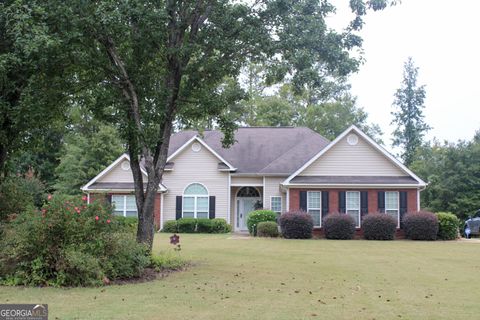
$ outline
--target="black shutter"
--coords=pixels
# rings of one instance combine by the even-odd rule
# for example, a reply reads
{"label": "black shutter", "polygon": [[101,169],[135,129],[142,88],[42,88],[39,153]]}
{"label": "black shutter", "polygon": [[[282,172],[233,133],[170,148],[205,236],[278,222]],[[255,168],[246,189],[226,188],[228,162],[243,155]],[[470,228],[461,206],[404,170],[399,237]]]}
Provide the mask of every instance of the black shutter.
{"label": "black shutter", "polygon": [[368,214],[368,191],[361,191],[360,195],[361,211],[361,215],[362,217],[367,214]]}
{"label": "black shutter", "polygon": [[108,202],[111,206],[112,202],[112,196],[111,194],[107,194],[105,200],[106,198],[107,204]]}
{"label": "black shutter", "polygon": [[344,191],[339,191],[339,213],[345,213],[346,211],[346,192]]}
{"label": "black shutter", "polygon": [[381,213],[385,213],[385,192],[383,191],[379,191],[378,194],[378,212]]}
{"label": "black shutter", "polygon": [[324,218],[327,214],[328,216],[329,208],[329,192],[327,191],[323,191],[321,192],[322,198],[322,215]]}
{"label": "black shutter", "polygon": [[407,193],[406,191],[402,191],[400,192],[399,193],[400,199],[399,203],[400,215],[400,227],[403,227],[403,218],[407,211]]}
{"label": "black shutter", "polygon": [[182,218],[182,196],[176,196],[176,220]]}
{"label": "black shutter", "polygon": [[216,201],[215,196],[210,196],[209,199],[209,219],[214,219],[215,217],[215,205]]}
{"label": "black shutter", "polygon": [[307,211],[307,191],[300,191],[299,194],[299,202],[300,210]]}

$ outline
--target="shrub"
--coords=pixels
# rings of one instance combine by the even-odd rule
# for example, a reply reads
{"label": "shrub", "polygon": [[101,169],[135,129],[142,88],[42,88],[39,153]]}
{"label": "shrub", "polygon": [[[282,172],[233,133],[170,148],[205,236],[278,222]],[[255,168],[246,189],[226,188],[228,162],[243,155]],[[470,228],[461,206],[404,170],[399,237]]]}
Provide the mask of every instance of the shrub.
{"label": "shrub", "polygon": [[118,224],[118,227],[126,232],[131,232],[136,233],[138,226],[138,218],[134,217],[133,217],[114,216],[114,220],[113,218],[114,223]]}
{"label": "shrub", "polygon": [[408,238],[415,240],[436,240],[437,235],[439,226],[438,225],[438,220],[437,216],[433,213],[426,211],[420,211],[418,212],[408,213],[403,220],[406,236]]}
{"label": "shrub", "polygon": [[363,235],[365,239],[370,240],[393,240],[397,226],[397,222],[391,215],[376,213],[368,214],[362,221],[362,225]]}
{"label": "shrub", "polygon": [[264,222],[259,222],[257,226],[257,236],[262,237],[278,237],[279,234],[278,229],[278,224],[275,222],[270,221],[266,221]]}
{"label": "shrub", "polygon": [[270,210],[255,210],[257,211],[250,212],[248,215],[247,222],[247,226],[250,234],[255,236],[258,223],[267,221],[271,221],[275,222],[277,217],[276,213]]}
{"label": "shrub", "polygon": [[179,270],[187,266],[188,264],[187,262],[177,255],[173,254],[169,252],[165,252],[158,255],[152,255],[150,259],[150,267],[154,268],[156,271],[173,270]]}
{"label": "shrub", "polygon": [[201,233],[212,233],[213,224],[212,220],[205,218],[201,218],[203,219],[197,219],[196,232]]}
{"label": "shrub", "polygon": [[181,233],[193,233],[196,231],[197,219],[193,218],[182,218],[177,220],[177,224],[178,232]]}
{"label": "shrub", "polygon": [[344,240],[353,239],[355,231],[356,222],[350,215],[334,213],[335,214],[329,214],[323,221],[323,226],[326,239],[335,239]]}
{"label": "shrub", "polygon": [[281,215],[279,219],[280,226],[283,237],[289,239],[308,239],[312,238],[313,226],[313,222],[312,218],[309,214],[302,211],[290,211],[292,212],[287,212]]}
{"label": "shrub", "polygon": [[169,220],[171,221],[166,221],[164,222],[162,232],[171,233],[178,233],[178,225],[176,220]]}
{"label": "shrub", "polygon": [[111,279],[137,277],[149,263],[145,247],[135,241],[134,234],[130,232],[126,233],[119,224],[115,223],[110,206],[105,206],[99,201],[89,204],[77,197],[54,196],[52,200],[44,205],[41,211],[33,209],[27,211],[20,215],[5,229],[5,233],[0,245],[4,249],[0,250],[0,282],[6,284],[74,286],[99,285],[103,283],[104,277]]}
{"label": "shrub", "polygon": [[458,237],[460,221],[454,214],[446,212],[440,212],[436,214],[438,219],[438,225],[439,227],[437,235],[438,239],[447,240],[454,240]]}
{"label": "shrub", "polygon": [[16,176],[5,179],[0,185],[0,222],[7,219],[10,215],[16,215],[22,213],[30,207],[35,207],[40,208],[45,200],[46,199],[45,188],[41,181],[34,177],[22,177]]}
{"label": "shrub", "polygon": [[225,219],[217,218],[213,219],[210,219],[211,223],[211,228],[210,233],[227,233],[231,232],[231,225],[228,224]]}

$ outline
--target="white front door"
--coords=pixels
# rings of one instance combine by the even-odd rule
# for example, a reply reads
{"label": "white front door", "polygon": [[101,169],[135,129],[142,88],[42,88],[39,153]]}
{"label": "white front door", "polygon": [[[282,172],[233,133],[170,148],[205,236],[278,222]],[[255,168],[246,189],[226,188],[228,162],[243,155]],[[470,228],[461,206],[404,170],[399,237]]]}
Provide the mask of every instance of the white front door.
{"label": "white front door", "polygon": [[241,231],[246,231],[248,230],[247,223],[247,218],[249,213],[255,210],[255,203],[260,200],[260,198],[254,197],[244,197],[240,198],[237,198],[237,229]]}

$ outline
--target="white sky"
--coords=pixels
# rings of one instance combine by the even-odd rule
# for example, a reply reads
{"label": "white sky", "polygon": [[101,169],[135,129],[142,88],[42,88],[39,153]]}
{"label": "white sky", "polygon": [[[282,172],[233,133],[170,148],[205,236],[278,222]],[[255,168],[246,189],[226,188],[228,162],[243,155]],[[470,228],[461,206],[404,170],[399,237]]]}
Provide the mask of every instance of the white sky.
{"label": "white sky", "polygon": [[[365,19],[365,25],[360,34],[364,40],[363,44],[365,63],[361,67],[359,72],[351,77],[352,93],[358,97],[358,105],[363,107],[369,114],[369,120],[380,125],[385,134],[384,141],[387,146],[391,146],[391,133],[393,129],[390,123],[394,91],[401,86],[403,64],[408,56],[412,56],[419,71],[418,83],[426,85],[426,97],[424,113],[428,124],[434,128],[427,134],[427,139],[437,138],[441,140],[455,141],[459,139],[471,139],[476,131],[480,129],[480,45],[480,1],[472,0],[449,1],[445,0],[402,0],[402,3],[379,12],[369,12]],[[350,17],[349,0],[331,0],[337,7],[337,15],[328,22],[334,27],[345,26]]]}

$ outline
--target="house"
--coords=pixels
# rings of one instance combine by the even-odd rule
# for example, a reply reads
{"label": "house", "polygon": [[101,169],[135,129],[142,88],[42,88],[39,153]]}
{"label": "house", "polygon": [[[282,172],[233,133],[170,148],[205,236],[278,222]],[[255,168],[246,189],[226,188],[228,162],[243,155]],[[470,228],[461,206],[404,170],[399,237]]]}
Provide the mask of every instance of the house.
{"label": "house", "polygon": [[[350,215],[355,219],[357,227],[361,229],[362,219],[365,214],[380,212],[393,216],[401,227],[402,216],[407,212],[416,211],[420,208],[420,192],[427,184],[368,136],[355,126],[351,126],[331,142],[312,130],[300,127],[255,127],[239,128],[235,133],[236,144],[225,150],[221,144],[222,133],[218,131],[207,131],[200,135],[195,131],[182,131],[172,135],[165,172],[155,202],[155,221],[157,228],[161,229],[165,221],[186,217],[205,218],[223,218],[237,231],[246,230],[246,216],[258,206],[280,213],[301,209],[311,214],[316,228],[321,230],[322,220],[327,214],[339,212]],[[105,197],[115,205],[115,213],[124,216],[137,216],[136,207],[133,191],[133,181],[128,155],[124,154],[89,182],[82,189],[88,196],[89,201]]]}

